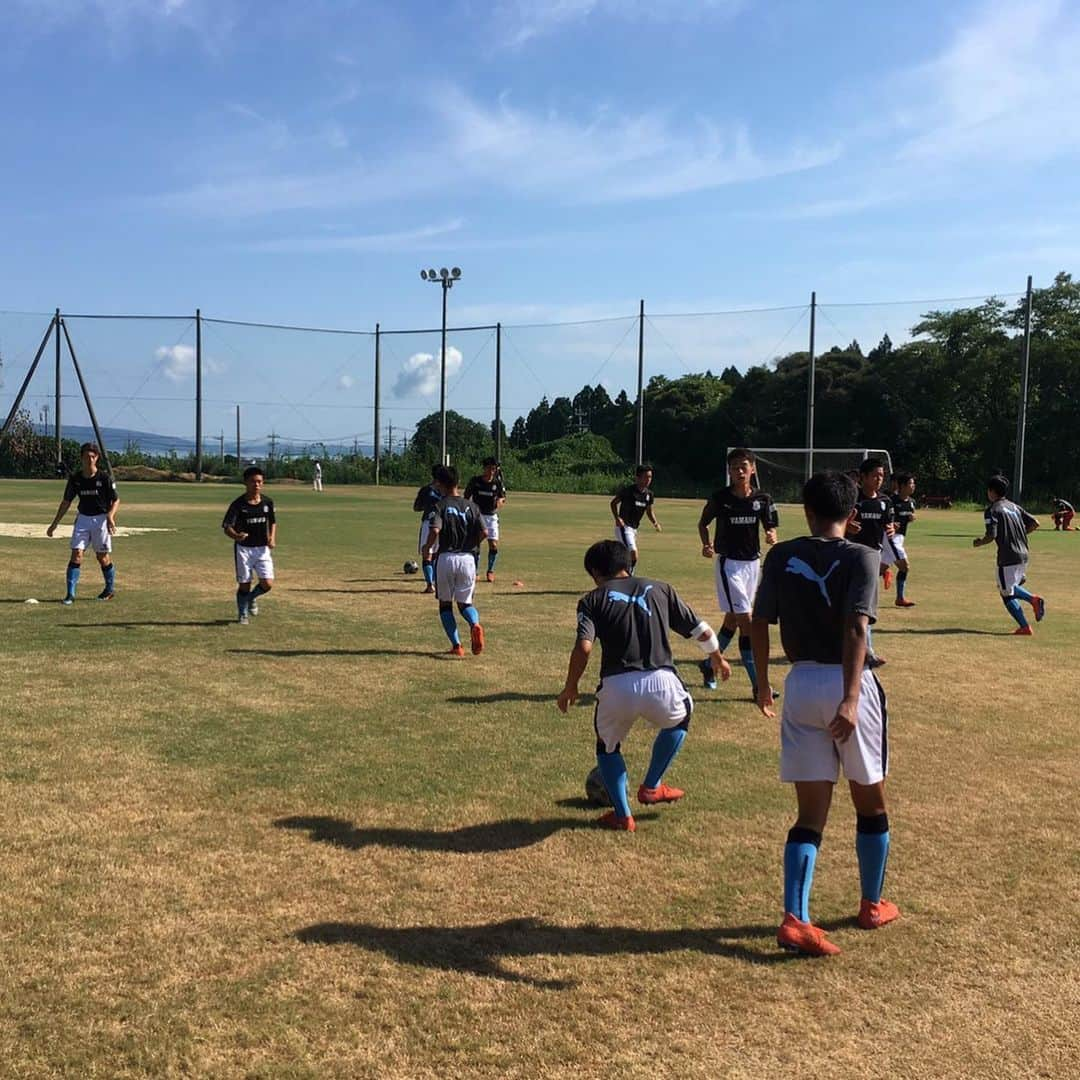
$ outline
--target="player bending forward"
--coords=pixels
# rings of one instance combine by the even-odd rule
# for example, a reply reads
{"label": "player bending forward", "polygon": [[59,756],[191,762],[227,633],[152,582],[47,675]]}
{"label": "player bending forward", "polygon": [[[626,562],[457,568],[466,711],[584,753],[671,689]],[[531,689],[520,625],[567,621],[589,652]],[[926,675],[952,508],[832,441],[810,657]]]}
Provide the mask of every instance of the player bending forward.
{"label": "player bending forward", "polygon": [[111,600],[115,595],[115,567],[111,558],[112,537],[116,531],[115,517],[120,503],[116,486],[110,474],[97,469],[100,451],[96,443],[85,443],[80,447],[81,469],[67,480],[63,496],[53,521],[47,530],[47,536],[51,537],[73,501],[78,498],[78,510],[71,537],[69,562],[66,573],[66,591],[62,604],[69,605],[74,603],[85,547],[92,546],[104,577],[104,589],[96,599]]}
{"label": "player bending forward", "polygon": [[262,494],[265,477],[260,467],[253,465],[244,470],[245,494],[232,502],[228,508],[222,523],[223,532],[234,541],[234,562],[238,586],[236,596],[239,624],[249,624],[249,617],[259,615],[258,599],[273,588],[274,568],[271,552],[276,545],[276,519],[273,502]]}
{"label": "player bending forward", "polygon": [[840,951],[811,920],[809,902],[816,860],[841,765],[856,809],[856,847],[862,895],[857,925],[873,930],[899,917],[896,905],[881,898],[890,838],[884,791],[887,760],[886,694],[873,672],[864,667],[868,627],[875,619],[879,557],[873,549],[843,539],[856,502],[856,484],[839,472],[815,474],[804,486],[804,508],[811,535],[777,544],[766,558],[754,607],[751,635],[760,682],[759,707],[766,717],[775,716],[768,690],[769,624],[779,622],[782,647],[793,666],[786,679],[781,722],[780,780],[794,783],[799,813],[784,850],[784,917],[776,938],[783,948],[814,956],[833,955]]}
{"label": "player bending forward", "polygon": [[990,478],[987,485],[988,505],[984,513],[985,534],[973,541],[973,546],[978,547],[997,542],[997,583],[1004,605],[1017,624],[1016,636],[1033,636],[1033,631],[1024,614],[1020,601],[1031,604],[1037,622],[1041,622],[1045,615],[1045,599],[1024,589],[1029,552],[1027,535],[1041,526],[1038,520],[1006,497],[1009,483],[1005,477],[997,475]]}
{"label": "player bending forward", "polygon": [[442,497],[433,509],[423,556],[426,562],[432,560],[434,551],[438,548],[438,558],[435,564],[435,580],[440,619],[451,645],[450,653],[454,656],[464,656],[464,648],[460,640],[453,608],[455,600],[470,629],[471,649],[474,656],[483,651],[485,640],[478,611],[473,603],[476,574],[476,552],[486,535],[479,508],[475,503],[461,496],[456,470],[448,466],[437,466],[434,471],[434,484]]}
{"label": "player bending forward", "polygon": [[578,684],[588,664],[594,640],[599,637],[602,647],[601,676],[594,719],[597,765],[614,808],[597,819],[601,827],[632,832],[637,830],[628,799],[626,766],[620,747],[639,715],[657,729],[649,768],[636,796],[645,806],[681,800],[685,792],[663,783],[663,777],[686,737],[693,706],[691,696],[675,671],[669,640],[670,629],[687,638],[693,637],[717,674],[725,681],[732,673],[711,627],[692,612],[668,583],[630,576],[630,550],[619,541],[604,540],[593,544],[585,554],[584,567],[597,587],[579,601],[577,609],[577,639],[570,656],[566,681],[556,703],[563,714],[578,697]]}

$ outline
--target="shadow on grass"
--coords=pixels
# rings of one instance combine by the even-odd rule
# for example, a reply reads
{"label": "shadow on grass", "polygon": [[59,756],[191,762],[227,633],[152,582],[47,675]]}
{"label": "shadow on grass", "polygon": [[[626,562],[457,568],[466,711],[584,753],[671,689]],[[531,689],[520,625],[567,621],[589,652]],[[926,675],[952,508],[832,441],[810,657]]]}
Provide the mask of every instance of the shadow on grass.
{"label": "shadow on grass", "polygon": [[318,656],[344,656],[348,657],[369,656],[410,656],[437,659],[441,658],[459,660],[445,652],[427,652],[411,650],[379,649],[271,649],[250,649],[233,648],[224,651],[230,653],[244,655],[257,655],[284,658],[294,658]]}
{"label": "shadow on grass", "polygon": [[[527,693],[507,691],[483,695],[465,695],[447,698],[447,703],[474,704],[486,704],[510,701],[549,703],[554,704],[560,691],[556,690],[545,693]],[[595,704],[596,699],[593,693],[584,693],[578,695],[577,706],[591,706]]]}
{"label": "shadow on grass", "polygon": [[774,938],[776,926],[741,926],[692,929],[646,930],[628,927],[587,925],[566,927],[549,924],[531,916],[487,924],[458,927],[422,926],[396,928],[360,923],[333,922],[316,924],[296,931],[293,935],[304,944],[349,945],[382,952],[398,962],[426,968],[465,973],[552,990],[565,990],[579,985],[575,979],[540,978],[505,969],[500,962],[503,958],[540,956],[597,957],[636,955],[647,957],[682,951],[729,957],[754,964],[767,965],[788,962],[798,957],[777,950]]}
{"label": "shadow on grass", "polygon": [[[353,850],[376,846],[464,854],[487,853],[520,849],[543,841],[555,833],[567,829],[590,829],[595,827],[592,822],[571,818],[551,818],[539,820],[516,818],[446,830],[433,830],[386,827],[360,828],[348,820],[324,816],[289,816],[273,821],[275,827],[309,832],[311,840]],[[643,815],[639,820],[659,815]]]}
{"label": "shadow on grass", "polygon": [[179,627],[196,628],[234,625],[236,619],[217,619],[202,621],[179,621],[157,620],[136,621],[132,620],[89,623],[65,623],[59,625],[70,628],[88,629],[111,628],[127,628],[131,629],[143,627]]}
{"label": "shadow on grass", "polygon": [[884,635],[927,635],[932,636],[951,635],[1012,636],[1012,630],[1000,631],[988,631],[975,629],[954,627],[941,627],[922,629],[911,628],[897,629],[880,628],[876,625],[873,629],[873,636]]}
{"label": "shadow on grass", "polygon": [[404,596],[409,595],[424,595],[423,590],[413,587],[385,588],[362,588],[358,589],[340,588],[288,588],[287,591],[312,593],[356,595],[358,596],[367,595],[387,594]]}
{"label": "shadow on grass", "polygon": [[531,590],[518,588],[513,591],[499,591],[498,595],[501,597],[522,596],[569,596],[580,597],[584,595],[584,590]]}

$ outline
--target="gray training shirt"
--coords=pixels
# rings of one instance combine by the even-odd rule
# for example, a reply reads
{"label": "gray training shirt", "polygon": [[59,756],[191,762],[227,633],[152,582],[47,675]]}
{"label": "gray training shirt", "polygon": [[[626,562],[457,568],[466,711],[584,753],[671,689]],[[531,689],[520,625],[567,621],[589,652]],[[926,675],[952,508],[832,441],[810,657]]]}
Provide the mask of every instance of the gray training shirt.
{"label": "gray training shirt", "polygon": [[599,637],[602,648],[601,678],[631,671],[675,670],[668,635],[673,630],[688,639],[700,620],[669,584],[640,577],[612,578],[584,596],[577,606],[577,639],[592,641]]}
{"label": "gray training shirt", "polygon": [[843,628],[846,617],[852,614],[866,614],[872,624],[876,618],[879,555],[875,549],[841,539],[804,537],[779,543],[766,555],[752,617],[780,624],[781,639],[785,653],[792,662],[811,661],[826,664],[842,663]]}
{"label": "gray training shirt", "polygon": [[984,512],[985,535],[995,539],[997,546],[997,566],[1011,566],[1025,564],[1028,560],[1029,551],[1027,537],[1027,527],[1038,522],[1020,506],[1005,498],[1001,498],[987,507]]}

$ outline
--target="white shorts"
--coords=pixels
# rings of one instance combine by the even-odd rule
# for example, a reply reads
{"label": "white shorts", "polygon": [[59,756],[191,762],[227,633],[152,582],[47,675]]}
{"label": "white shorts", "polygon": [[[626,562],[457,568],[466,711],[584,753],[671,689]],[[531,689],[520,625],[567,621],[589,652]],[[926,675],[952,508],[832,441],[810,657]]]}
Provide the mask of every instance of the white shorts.
{"label": "white shorts", "polygon": [[460,604],[466,605],[472,602],[475,587],[476,571],[476,560],[471,552],[440,552],[435,564],[436,590],[437,599],[444,602],[455,601]]}
{"label": "white shorts", "polygon": [[[423,551],[428,539],[430,531],[430,521],[424,518],[421,522],[418,539],[418,552],[422,555]],[[436,542],[433,552],[433,558],[438,552],[438,543]]]}
{"label": "white shorts", "polygon": [[490,515],[481,515],[482,520],[487,533],[486,539],[490,541],[499,541],[499,521],[498,512]]}
{"label": "white shorts", "polygon": [[1000,566],[996,567],[998,589],[1001,595],[1007,598],[1012,596],[1016,586],[1022,586],[1026,578],[1027,563],[1010,566]]}
{"label": "white shorts", "polygon": [[70,546],[72,550],[84,550],[90,545],[96,553],[111,553],[111,536],[108,531],[106,514],[90,515],[77,514],[73,529]]}
{"label": "white shorts", "polygon": [[621,542],[632,551],[637,551],[637,546],[636,539],[638,529],[627,526],[616,526],[615,531],[615,538]]}
{"label": "white shorts", "polygon": [[635,720],[640,716],[657,729],[673,728],[688,720],[692,712],[693,703],[689,692],[675,673],[666,669],[645,671],[631,671],[604,678],[598,690],[594,724],[598,740],[609,753],[615,752],[628,734]]}
{"label": "white shorts", "polygon": [[881,565],[888,567],[893,565],[899,561],[907,559],[904,535],[898,532],[891,537],[887,535],[884,538],[881,554]]}
{"label": "white shorts", "polygon": [[235,544],[235,555],[236,577],[238,583],[242,584],[251,583],[253,576],[261,580],[274,580],[274,569],[271,550],[268,546],[246,546]]}
{"label": "white shorts", "polygon": [[841,665],[809,662],[795,662],[785,681],[781,725],[780,779],[784,782],[813,781],[837,782],[841,764],[846,778],[862,785],[872,785],[884,779],[888,770],[886,693],[871,670],[863,670],[855,731],[845,743],[836,743],[827,729],[843,696],[843,674]]}
{"label": "white shorts", "polygon": [[716,591],[720,610],[726,613],[751,613],[760,574],[760,564],[758,560],[737,560],[724,556],[716,556],[715,561]]}

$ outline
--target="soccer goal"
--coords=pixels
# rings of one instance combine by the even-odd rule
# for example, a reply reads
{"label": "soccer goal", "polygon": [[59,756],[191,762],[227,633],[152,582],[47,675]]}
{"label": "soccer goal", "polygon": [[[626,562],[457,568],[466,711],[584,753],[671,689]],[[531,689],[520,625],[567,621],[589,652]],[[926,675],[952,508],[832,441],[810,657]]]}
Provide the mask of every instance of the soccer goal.
{"label": "soccer goal", "polygon": [[[799,448],[751,447],[756,459],[757,484],[760,489],[767,492],[778,502],[798,503],[801,499],[802,486],[810,473],[828,469],[842,471],[856,470],[866,457],[875,456],[884,459],[887,478],[893,471],[891,456],[887,450],[876,448]],[[734,448],[729,446],[728,453]]]}

